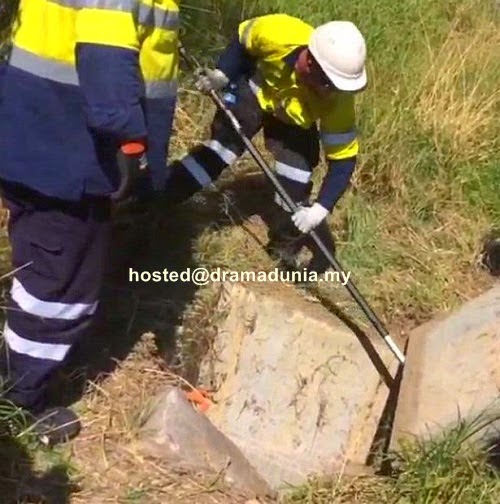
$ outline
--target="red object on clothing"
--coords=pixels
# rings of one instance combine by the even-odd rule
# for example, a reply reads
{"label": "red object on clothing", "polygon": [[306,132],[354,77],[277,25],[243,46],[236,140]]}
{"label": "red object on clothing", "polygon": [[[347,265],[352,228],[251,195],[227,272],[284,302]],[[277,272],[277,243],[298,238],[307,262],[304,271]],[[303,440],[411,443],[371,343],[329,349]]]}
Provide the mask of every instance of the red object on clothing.
{"label": "red object on clothing", "polygon": [[135,155],[144,153],[146,149],[146,146],[144,142],[140,141],[132,141],[121,145],[121,149],[124,154],[129,155]]}

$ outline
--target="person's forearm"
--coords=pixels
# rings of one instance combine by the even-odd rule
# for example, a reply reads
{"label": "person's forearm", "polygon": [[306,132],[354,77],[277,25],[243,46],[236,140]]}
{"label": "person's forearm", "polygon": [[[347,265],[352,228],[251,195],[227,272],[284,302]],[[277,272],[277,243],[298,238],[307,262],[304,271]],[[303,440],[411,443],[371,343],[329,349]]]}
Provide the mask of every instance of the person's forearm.
{"label": "person's forearm", "polygon": [[88,126],[94,133],[114,137],[119,143],[146,138],[146,123],[143,109],[144,85],[139,60],[141,45],[139,34],[139,27],[134,13],[139,7],[139,0],[133,0],[123,5],[123,9],[99,9],[91,3],[78,11],[75,28],[75,63]]}
{"label": "person's forearm", "polygon": [[142,101],[143,94],[138,52],[133,50],[93,43],[78,43],[76,49],[77,69],[80,87],[85,103],[84,109],[89,127],[97,133],[115,136],[121,142],[146,138],[147,133]]}
{"label": "person's forearm", "polygon": [[251,74],[254,67],[254,60],[248,53],[238,39],[238,37],[234,37],[230,43],[220,55],[215,66],[224,73],[232,83],[233,82],[237,81],[240,77]]}
{"label": "person's forearm", "polygon": [[331,211],[342,196],[348,187],[356,165],[356,157],[340,160],[329,160],[329,169],[323,181],[317,200],[318,203],[328,210]]}

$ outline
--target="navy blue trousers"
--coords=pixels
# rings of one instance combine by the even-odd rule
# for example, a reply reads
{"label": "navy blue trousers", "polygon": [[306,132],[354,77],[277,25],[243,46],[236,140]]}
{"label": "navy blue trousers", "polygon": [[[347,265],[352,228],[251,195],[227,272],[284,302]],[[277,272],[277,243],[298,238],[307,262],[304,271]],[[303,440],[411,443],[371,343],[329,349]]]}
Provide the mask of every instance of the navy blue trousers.
{"label": "navy blue trousers", "polygon": [[8,230],[12,251],[13,268],[18,269],[13,276],[3,333],[4,341],[0,359],[3,374],[8,376],[8,398],[20,406],[33,410],[43,409],[44,397],[47,380],[62,363],[76,342],[88,333],[97,308],[104,272],[110,222],[110,202],[108,198],[90,198],[75,203],[45,197],[22,186],[1,181],[0,188],[3,201],[10,213]]}
{"label": "navy blue trousers", "polygon": [[[262,112],[253,89],[248,80],[242,78],[238,84],[236,103],[229,107],[239,122],[245,135],[251,139],[262,129],[266,148],[273,155],[275,162],[276,177],[293,200],[297,203],[305,202],[309,198],[312,187],[311,179],[313,170],[320,162],[320,144],[319,135],[316,125],[308,129],[284,123],[270,114]],[[170,164],[171,175],[166,184],[166,198],[173,203],[181,203],[205,187],[216,181],[227,167],[234,165],[247,149],[223,111],[217,109],[211,125],[210,140],[196,145],[184,156]],[[277,192],[275,195],[275,203],[281,208],[288,208]]]}

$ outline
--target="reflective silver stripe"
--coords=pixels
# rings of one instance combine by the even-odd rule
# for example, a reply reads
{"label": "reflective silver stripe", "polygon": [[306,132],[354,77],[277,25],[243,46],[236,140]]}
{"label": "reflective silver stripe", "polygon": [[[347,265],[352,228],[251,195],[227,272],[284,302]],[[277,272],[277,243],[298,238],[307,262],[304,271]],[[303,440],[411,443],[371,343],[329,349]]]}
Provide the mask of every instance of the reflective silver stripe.
{"label": "reflective silver stripe", "polygon": [[[42,57],[29,52],[14,45],[11,52],[10,63],[12,66],[31,73],[40,77],[46,78],[61,83],[75,85],[79,84],[77,73],[73,65],[67,64],[51,59]],[[178,86],[177,80],[159,80],[145,82],[146,96],[152,98],[161,98],[175,96]]]}
{"label": "reflective silver stripe", "polygon": [[48,318],[52,318],[66,320],[76,320],[84,316],[91,315],[97,310],[98,301],[90,304],[82,303],[64,303],[43,301],[28,293],[22,284],[15,278],[14,278],[11,290],[11,294],[13,299],[23,311],[32,315]]}
{"label": "reflective silver stripe", "polygon": [[275,192],[274,195],[274,202],[279,206],[285,210],[285,211],[290,213],[291,211],[290,207],[288,205],[283,199],[280,195],[279,193]]}
{"label": "reflective silver stripe", "polygon": [[181,160],[182,163],[189,172],[196,180],[202,187],[209,186],[212,182],[212,180],[208,174],[200,164],[191,156],[187,156]]}
{"label": "reflective silver stripe", "polygon": [[322,133],[321,138],[323,145],[329,146],[336,145],[341,145],[349,143],[356,139],[357,135],[356,128],[344,133]]}
{"label": "reflective silver stripe", "polygon": [[179,13],[175,11],[164,10],[157,7],[148,6],[142,3],[139,5],[138,18],[138,22],[145,26],[169,30],[177,29],[179,26]]}
{"label": "reflective silver stripe", "polygon": [[248,81],[249,86],[252,92],[257,96],[257,95],[261,90],[263,82],[263,78],[261,74],[259,73],[255,73]]}
{"label": "reflective silver stripe", "polygon": [[275,165],[277,173],[282,176],[291,180],[305,184],[309,182],[312,174],[310,172],[293,167],[281,162],[276,162]]}
{"label": "reflective silver stripe", "polygon": [[89,8],[113,10],[128,12],[132,12],[139,3],[138,0],[48,0],[49,2],[58,4],[64,7],[67,7],[75,9]]}
{"label": "reflective silver stripe", "polygon": [[95,9],[112,10],[137,14],[137,19],[139,23],[145,26],[163,29],[177,29],[179,26],[179,15],[178,11],[165,10],[155,6],[147,5],[136,0],[49,0],[49,2],[55,3],[65,7],[76,9],[84,9],[82,8]]}
{"label": "reflective silver stripe", "polygon": [[174,97],[177,92],[178,84],[176,80],[166,81],[168,80],[159,80],[155,81],[145,81],[145,94],[147,98],[159,98]]}
{"label": "reflective silver stripe", "polygon": [[255,94],[253,95],[257,95],[261,88],[256,84],[253,80],[249,79],[248,81],[251,91]]}
{"label": "reflective silver stripe", "polygon": [[225,147],[216,140],[211,140],[209,141],[205,141],[204,144],[218,155],[226,164],[231,165],[237,160],[238,156],[233,152]]}
{"label": "reflective silver stripe", "polygon": [[252,19],[254,20],[249,21],[247,25],[245,27],[241,36],[241,37],[240,41],[242,45],[247,46],[250,34],[250,31],[252,27],[255,23],[257,19]]}
{"label": "reflective silver stripe", "polygon": [[9,62],[10,65],[40,77],[48,79],[65,84],[78,85],[78,77],[75,69],[73,65],[47,58],[42,57],[13,45]]}
{"label": "reflective silver stripe", "polygon": [[63,361],[70,349],[71,345],[67,344],[41,343],[26,339],[17,334],[5,324],[4,331],[4,338],[10,349],[20,354],[27,355],[33,358],[50,360],[59,362]]}

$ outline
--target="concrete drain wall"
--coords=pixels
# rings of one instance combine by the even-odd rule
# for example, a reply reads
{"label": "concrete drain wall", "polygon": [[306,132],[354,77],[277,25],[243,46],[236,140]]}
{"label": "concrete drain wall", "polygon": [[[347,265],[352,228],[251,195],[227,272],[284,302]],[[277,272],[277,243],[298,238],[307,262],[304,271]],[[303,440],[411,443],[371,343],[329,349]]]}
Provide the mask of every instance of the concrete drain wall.
{"label": "concrete drain wall", "polygon": [[[306,301],[295,289],[275,285],[270,293],[261,287],[225,283],[219,306],[227,315],[218,332],[212,350],[200,365],[200,384],[215,390],[214,405],[204,414],[211,427],[198,425],[191,429],[191,437],[204,431],[204,455],[191,456],[190,437],[186,424],[187,415],[179,414],[177,419],[161,411],[168,401],[163,400],[147,426],[155,449],[149,444],[149,452],[165,451],[172,460],[174,453],[192,461],[195,457],[211,461],[212,469],[220,469],[221,456],[214,453],[214,446],[219,445],[222,452],[228,453],[222,443],[208,440],[213,438],[212,426],[231,441],[270,488],[276,490],[287,484],[305,483],[309,475],[349,471],[350,466],[365,463],[389,390],[354,333],[319,304]],[[378,335],[373,345],[394,376],[398,363]],[[230,480],[242,483],[249,473],[247,469],[244,474],[232,475]],[[177,452],[171,450],[171,446],[178,446]],[[176,399],[178,411],[182,411]]]}
{"label": "concrete drain wall", "polygon": [[[292,288],[273,289],[272,294],[238,285],[226,285],[221,302],[228,315],[217,336],[212,353],[206,357],[201,368],[201,381],[218,391],[214,397],[216,405],[207,412],[208,419],[238,445],[247,458],[273,488],[285,483],[303,483],[310,473],[330,473],[344,470],[346,464],[363,464],[368,454],[389,391],[355,335],[320,305],[306,301]],[[372,342],[383,359],[395,373],[397,362],[380,339]]]}
{"label": "concrete drain wall", "polygon": [[[424,439],[436,435],[461,420],[471,420],[484,413],[495,415],[500,414],[500,283],[482,295],[466,303],[458,309],[433,320],[413,332],[410,336],[407,356],[392,433],[392,448],[397,449],[402,440],[416,438]],[[492,435],[500,438],[498,422],[491,425]],[[479,435],[489,435],[487,429]]]}
{"label": "concrete drain wall", "polygon": [[[261,287],[226,284],[220,302],[227,315],[220,327],[212,350],[201,363],[200,384],[215,390],[214,404],[204,415],[196,411],[174,391],[167,390],[145,428],[142,440],[147,453],[198,468],[204,466],[216,471],[226,470],[226,480],[257,495],[269,495],[288,484],[302,484],[309,476],[346,472],[365,463],[389,394],[389,389],[355,334],[319,304],[306,301],[292,288],[280,285],[267,292]],[[420,435],[429,423],[443,427],[453,421],[457,404],[468,408],[467,414],[472,414],[498,395],[500,370],[500,286],[496,287],[477,300],[470,301],[460,310],[418,329],[411,336],[396,416],[393,447],[405,432]],[[370,342],[385,364],[390,375],[395,376],[399,364],[377,334]]]}

